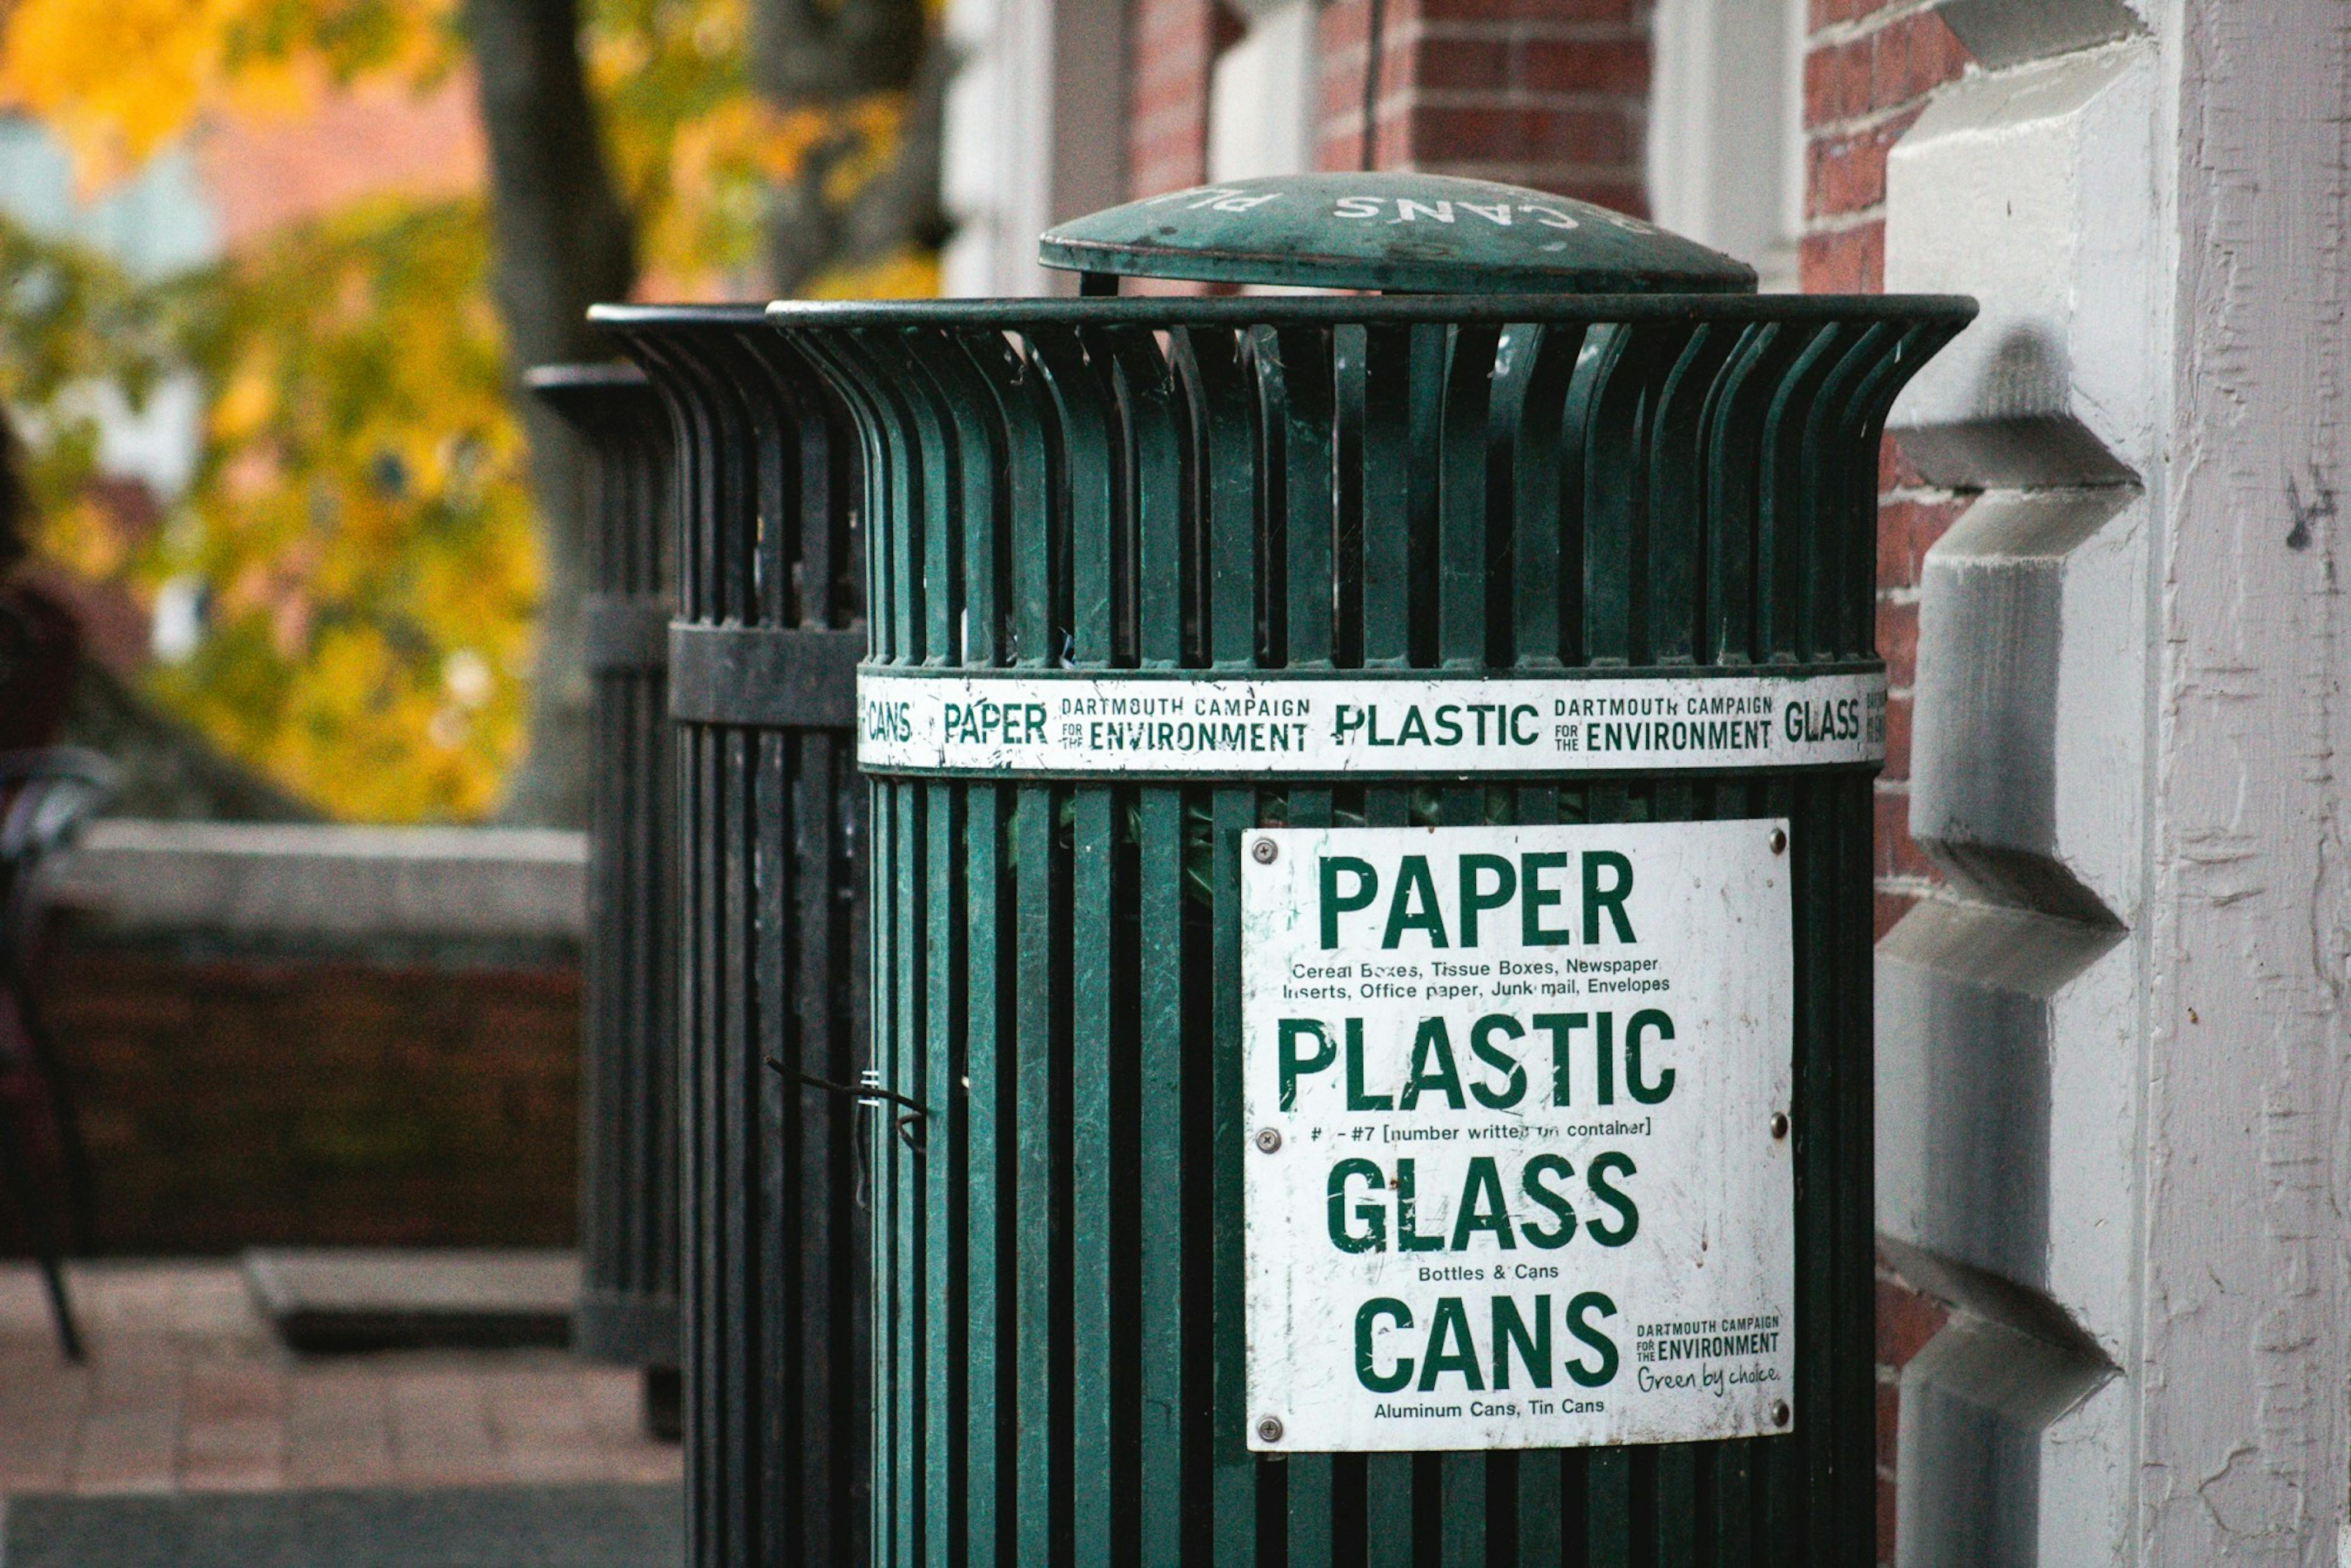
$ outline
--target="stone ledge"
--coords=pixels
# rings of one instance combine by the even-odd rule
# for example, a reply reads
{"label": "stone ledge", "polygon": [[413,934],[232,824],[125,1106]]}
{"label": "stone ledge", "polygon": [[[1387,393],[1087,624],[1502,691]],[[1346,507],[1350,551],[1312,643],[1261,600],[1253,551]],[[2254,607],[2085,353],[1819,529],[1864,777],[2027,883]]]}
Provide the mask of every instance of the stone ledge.
{"label": "stone ledge", "polygon": [[199,823],[107,820],[91,824],[50,873],[51,897],[74,913],[118,933],[197,932],[235,937],[577,940],[585,931],[586,835],[557,830]]}

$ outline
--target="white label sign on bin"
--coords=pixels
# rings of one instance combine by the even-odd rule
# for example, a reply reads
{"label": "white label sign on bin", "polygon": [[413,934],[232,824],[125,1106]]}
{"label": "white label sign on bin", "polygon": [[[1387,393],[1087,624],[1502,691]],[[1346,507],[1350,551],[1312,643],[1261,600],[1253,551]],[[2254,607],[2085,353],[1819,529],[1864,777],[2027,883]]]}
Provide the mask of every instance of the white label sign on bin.
{"label": "white label sign on bin", "polygon": [[858,683],[860,767],[871,771],[961,771],[1028,775],[1157,777],[1536,774],[1759,768],[1873,764],[1885,759],[1886,683],[1884,672],[1727,673],[1610,677],[1273,675],[1203,677],[1178,672],[963,672],[862,667]]}
{"label": "white label sign on bin", "polygon": [[1793,1427],[1792,946],[1787,823],[1746,820],[1667,825],[1251,830],[1241,840],[1248,1441],[1260,1452],[1481,1449],[1702,1440],[1784,1432]]}

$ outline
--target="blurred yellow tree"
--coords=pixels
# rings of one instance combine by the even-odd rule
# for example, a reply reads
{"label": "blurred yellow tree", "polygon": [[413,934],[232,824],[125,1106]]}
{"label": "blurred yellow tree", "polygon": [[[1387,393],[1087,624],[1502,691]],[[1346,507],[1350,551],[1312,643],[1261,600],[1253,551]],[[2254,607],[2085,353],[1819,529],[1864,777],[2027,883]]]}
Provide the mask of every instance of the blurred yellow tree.
{"label": "blurred yellow tree", "polygon": [[52,126],[71,148],[86,187],[122,176],[207,114],[225,110],[300,110],[329,81],[392,71],[418,82],[436,78],[453,59],[453,0],[15,0],[0,37],[0,96]]}
{"label": "blurred yellow tree", "polygon": [[[153,692],[235,753],[336,814],[393,821],[468,818],[491,810],[529,740],[535,594],[549,579],[547,549],[574,549],[575,529],[535,528],[493,296],[486,204],[376,200],[288,231],[197,277],[141,288],[72,246],[46,248],[40,271],[0,262],[19,283],[1,296],[0,397],[30,414],[52,554],[89,574],[126,578],[145,592],[168,577],[207,585],[210,624],[193,657],[154,674]],[[846,206],[889,173],[907,116],[910,88],[861,83],[790,101],[756,88],[758,5],[831,26],[875,0],[580,0],[579,57],[642,272],[670,298],[743,294],[770,269],[777,192],[798,182]],[[467,64],[467,35],[500,0],[13,0],[0,24],[0,97],[54,128],[95,190],[219,113],[303,113],[333,87],[375,78],[430,87]],[[86,502],[94,429],[75,413],[71,388],[111,380],[131,393],[172,366],[194,368],[212,397],[196,486],[153,549],[124,560]],[[930,292],[935,275],[920,247],[846,257],[799,281],[810,291]]]}
{"label": "blurred yellow tree", "polygon": [[474,204],[416,204],[375,201],[282,235],[227,271],[190,348],[214,391],[203,463],[183,527],[167,540],[158,566],[211,584],[210,632],[187,662],[158,670],[156,690],[231,750],[339,814],[391,821],[476,815],[494,805],[498,779],[520,746],[537,562],[516,427],[506,406],[496,321],[481,285],[486,269],[482,221]]}
{"label": "blurred yellow tree", "polygon": [[[750,44],[755,0],[581,0],[581,55],[602,116],[603,135],[636,223],[644,269],[686,295],[741,289],[758,265],[775,190],[820,160],[827,195],[844,207],[888,170],[909,110],[907,89],[852,89],[825,99],[784,106],[754,89]],[[0,98],[50,125],[72,150],[85,188],[94,189],[126,173],[210,115],[225,112],[302,114],[330,87],[388,78],[419,88],[439,84],[466,57],[458,0],[13,0],[0,24]],[[815,292],[834,293],[869,277],[901,294],[935,287],[930,253],[917,247],[824,267]],[[944,0],[923,0],[933,23],[944,13]]]}

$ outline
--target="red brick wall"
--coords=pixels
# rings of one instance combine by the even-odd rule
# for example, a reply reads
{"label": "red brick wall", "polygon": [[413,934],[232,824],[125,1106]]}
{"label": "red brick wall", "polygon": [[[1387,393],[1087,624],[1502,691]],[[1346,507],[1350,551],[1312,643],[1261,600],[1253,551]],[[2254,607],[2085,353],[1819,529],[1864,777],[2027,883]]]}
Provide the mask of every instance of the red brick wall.
{"label": "red brick wall", "polygon": [[296,115],[260,107],[210,118],[194,143],[202,179],[216,207],[225,248],[237,253],[287,225],[317,218],[357,199],[392,191],[428,201],[472,195],[484,188],[486,151],[477,105],[478,89],[470,69],[459,69],[427,93],[392,80],[372,80],[315,94]]}
{"label": "red brick wall", "polygon": [[162,948],[70,941],[48,961],[49,1012],[80,1107],[96,1175],[98,1243],[109,1253],[218,1253],[253,1244],[565,1245],[572,1239],[575,1215],[576,1086],[581,998],[578,967],[555,956],[480,967],[339,957],[204,956]]}
{"label": "red brick wall", "polygon": [[[1643,166],[1649,87],[1648,0],[1386,0],[1376,118],[1375,167],[1432,171],[1535,186],[1641,214],[1647,211]],[[1322,14],[1321,40],[1324,93],[1320,162],[1327,169],[1361,167],[1364,86],[1371,0],[1335,0]]]}
{"label": "red brick wall", "polygon": [[[1465,174],[1538,186],[1635,212],[1646,212],[1642,167],[1649,76],[1646,0],[1387,0],[1383,32],[1383,71],[1377,100],[1375,166]],[[1216,0],[1135,0],[1134,119],[1130,147],[1134,194],[1151,195],[1205,180],[1208,77],[1217,52],[1238,36],[1238,26]],[[1323,90],[1319,162],[1326,169],[1360,168],[1370,0],[1331,0],[1319,23]]]}
{"label": "red brick wall", "polygon": [[1896,1511],[1895,1487],[1898,1424],[1898,1382],[1902,1370],[1949,1321],[1949,1309],[1938,1301],[1913,1290],[1881,1261],[1877,1277],[1876,1325],[1877,1531],[1879,1563],[1890,1566],[1895,1559]]}
{"label": "red brick wall", "polygon": [[[1810,0],[1811,33],[1804,81],[1808,136],[1807,226],[1802,256],[1803,287],[1816,292],[1877,292],[1883,288],[1886,178],[1887,152],[1917,118],[1934,88],[1959,76],[1969,63],[1966,52],[1938,16],[1907,0]],[[1890,673],[1887,765],[1877,786],[1877,928],[1882,936],[1931,884],[1934,873],[1907,832],[1909,764],[1921,559],[1971,497],[1927,486],[1889,440],[1881,460],[1877,639]],[[1900,1370],[1947,1321],[1948,1310],[1881,1267],[1877,1295],[1879,1560],[1894,1561]]]}
{"label": "red brick wall", "polygon": [[1129,163],[1133,195],[1141,197],[1203,183],[1206,178],[1209,77],[1217,56],[1239,32],[1232,17],[1216,0],[1135,0]]}
{"label": "red brick wall", "polygon": [[[1803,287],[1816,292],[1877,292],[1883,287],[1886,179],[1887,152],[1916,120],[1932,89],[1959,76],[1969,62],[1966,51],[1938,16],[1907,0],[1810,0],[1811,36],[1804,78],[1805,116],[1809,137],[1807,224],[1802,256]],[[1882,936],[1932,883],[1933,873],[1907,833],[1908,779],[1920,558],[1967,504],[1968,497],[1926,486],[1889,442],[1881,466],[1878,641],[1890,670],[1888,761],[1878,787],[1877,926]]]}

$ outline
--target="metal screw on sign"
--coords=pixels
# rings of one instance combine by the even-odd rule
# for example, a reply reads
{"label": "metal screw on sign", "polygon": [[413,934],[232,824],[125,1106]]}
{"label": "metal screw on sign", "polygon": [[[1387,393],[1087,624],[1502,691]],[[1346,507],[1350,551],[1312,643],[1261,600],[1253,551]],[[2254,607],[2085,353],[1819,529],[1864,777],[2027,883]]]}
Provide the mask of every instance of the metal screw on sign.
{"label": "metal screw on sign", "polygon": [[1276,842],[1270,839],[1259,839],[1254,843],[1252,851],[1253,857],[1259,864],[1270,864],[1277,859],[1279,851]]}
{"label": "metal screw on sign", "polygon": [[1275,1153],[1281,1147],[1282,1138],[1278,1129],[1267,1127],[1259,1130],[1255,1135],[1254,1142],[1259,1151],[1268,1154]]}
{"label": "metal screw on sign", "polygon": [[1770,1416],[1775,1426],[1784,1427],[1789,1424],[1792,1415],[1790,1407],[1786,1401],[1774,1399],[1769,1408]]}
{"label": "metal screw on sign", "polygon": [[1786,1113],[1775,1113],[1771,1117],[1770,1123],[1771,1136],[1775,1140],[1783,1140],[1788,1136],[1791,1126],[1790,1118]]}
{"label": "metal screw on sign", "polygon": [[1770,838],[1770,847],[1772,853],[1778,855],[1785,852],[1788,841],[1785,831],[1774,828]]}
{"label": "metal screw on sign", "polygon": [[1257,1435],[1262,1442],[1271,1443],[1281,1440],[1284,1431],[1283,1424],[1279,1417],[1269,1416],[1260,1419],[1257,1426]]}

